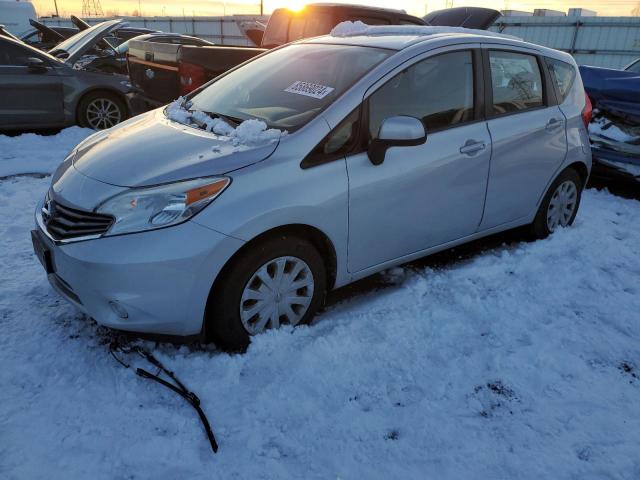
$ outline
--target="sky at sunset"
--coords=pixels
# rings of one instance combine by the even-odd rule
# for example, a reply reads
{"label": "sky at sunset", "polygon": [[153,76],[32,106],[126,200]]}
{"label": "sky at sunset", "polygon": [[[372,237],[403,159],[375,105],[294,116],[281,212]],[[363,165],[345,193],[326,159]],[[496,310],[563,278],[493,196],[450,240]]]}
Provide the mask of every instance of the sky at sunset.
{"label": "sky at sunset", "polygon": [[[211,0],[167,0],[163,1],[147,0],[100,0],[104,14],[129,15],[140,9],[143,15],[168,15],[177,16],[239,14],[259,14],[259,3],[253,0],[234,0],[226,2]],[[596,10],[600,16],[613,15],[631,15],[632,10],[640,4],[640,0],[612,0],[604,2],[600,0],[580,0],[576,2],[570,2],[554,0],[453,0],[454,6],[484,6],[500,10],[509,9],[531,11],[535,8],[547,8],[565,11],[569,8],[580,7]],[[352,0],[343,3],[358,3],[385,7],[401,8],[414,15],[423,16],[426,12],[446,7],[446,0],[400,0],[391,4],[386,0]],[[79,14],[82,8],[82,0],[57,0],[60,15]],[[305,2],[301,0],[264,0],[265,13],[270,13],[275,7],[296,7],[313,1]],[[54,12],[54,0],[33,0],[39,15],[47,15]]]}

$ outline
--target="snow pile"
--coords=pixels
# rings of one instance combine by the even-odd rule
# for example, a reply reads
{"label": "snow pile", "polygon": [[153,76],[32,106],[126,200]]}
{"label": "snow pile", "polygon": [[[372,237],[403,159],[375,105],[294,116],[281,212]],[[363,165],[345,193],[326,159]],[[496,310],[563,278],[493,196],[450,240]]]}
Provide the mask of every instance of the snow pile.
{"label": "snow pile", "polygon": [[460,27],[432,26],[406,25],[398,25],[382,26],[378,25],[370,26],[358,20],[359,21],[348,21],[342,22],[333,28],[330,35],[336,37],[367,36],[394,36],[398,35],[427,36],[441,34],[452,34],[452,33],[477,35],[506,38],[517,40],[521,40],[521,38],[510,35],[485,30],[471,29]]}
{"label": "snow pile", "polygon": [[[427,261],[394,270],[374,281],[337,292],[330,306],[311,326],[270,332],[256,338],[246,354],[229,356],[212,349],[146,345],[199,396],[220,443],[220,452],[213,457],[195,412],[178,396],[118,365],[106,351],[103,333],[52,291],[32,250],[29,235],[35,203],[46,191],[51,179],[11,178],[0,183],[0,365],[0,477],[12,479],[51,478],[142,478],[167,479],[251,478],[492,479],[639,478],[640,426],[640,202],[618,198],[604,192],[586,191],[575,225],[539,242],[503,245],[504,235],[476,247],[471,258],[454,262],[462,248],[443,265]],[[21,160],[28,163],[38,145],[44,157],[48,142],[24,136],[34,143]],[[63,148],[67,152],[78,142],[75,138]]]}
{"label": "snow pile", "polygon": [[275,129],[268,129],[266,123],[260,120],[254,119],[245,120],[235,128],[220,118],[213,118],[205,113],[200,111],[190,111],[185,105],[185,99],[180,97],[166,107],[165,114],[171,120],[186,125],[197,127],[201,126],[207,131],[228,139],[233,145],[238,147],[245,146],[255,146],[267,143],[278,141],[280,137],[286,135],[288,132]]}
{"label": "snow pile", "polygon": [[11,137],[0,135],[0,178],[15,175],[31,174],[36,175],[48,174],[52,173],[74,147],[87,137],[95,132],[89,128],[71,127],[62,131],[56,135],[46,136],[30,133]]}

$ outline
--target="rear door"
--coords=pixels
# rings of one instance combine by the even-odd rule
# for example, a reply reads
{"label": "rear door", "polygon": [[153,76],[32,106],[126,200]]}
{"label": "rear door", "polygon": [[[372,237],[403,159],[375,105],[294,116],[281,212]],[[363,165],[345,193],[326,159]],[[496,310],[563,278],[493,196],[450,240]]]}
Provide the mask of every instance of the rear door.
{"label": "rear door", "polygon": [[479,73],[481,60],[479,50],[470,47],[449,49],[424,56],[411,64],[398,68],[399,72],[389,80],[373,87],[374,91],[364,103],[364,131],[366,140],[375,139],[383,119],[399,115],[411,116],[422,120],[427,134],[426,141],[423,145],[389,148],[382,164],[373,166],[365,150],[346,157],[349,182],[349,271],[356,272],[473,234],[477,230],[482,217],[491,152],[491,141],[481,110]]}
{"label": "rear door", "polygon": [[[62,80],[52,63],[52,60],[23,45],[0,38],[0,127],[30,127],[56,125],[62,124],[64,120],[63,105],[63,89]],[[30,57],[35,57],[43,60],[45,68],[37,71],[29,68],[27,64]]]}
{"label": "rear door", "polygon": [[507,50],[491,49],[483,50],[485,70],[487,124],[491,135],[493,148],[485,209],[481,229],[486,229],[521,220],[535,212],[538,202],[548,184],[566,156],[567,145],[564,116],[558,107],[553,91],[548,86],[547,73],[541,58],[534,52],[523,49],[512,49]]}

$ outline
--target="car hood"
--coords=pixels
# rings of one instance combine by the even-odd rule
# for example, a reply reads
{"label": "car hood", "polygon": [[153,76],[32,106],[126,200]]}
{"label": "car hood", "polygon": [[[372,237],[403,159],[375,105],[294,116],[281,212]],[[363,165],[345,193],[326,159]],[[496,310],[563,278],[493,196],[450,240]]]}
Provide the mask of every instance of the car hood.
{"label": "car hood", "polygon": [[234,145],[228,137],[223,137],[171,121],[164,116],[162,108],[131,119],[111,129],[97,133],[89,137],[76,148],[73,159],[74,168],[84,175],[98,181],[121,187],[143,187],[207,176],[225,174],[268,158],[277,149],[278,141],[254,146]]}
{"label": "car hood", "polygon": [[66,52],[69,56],[63,60],[71,66],[81,57],[101,40],[115,30],[128,24],[119,19],[99,23],[88,29],[80,32],[65,40],[49,51],[48,53],[55,56],[60,52]]}

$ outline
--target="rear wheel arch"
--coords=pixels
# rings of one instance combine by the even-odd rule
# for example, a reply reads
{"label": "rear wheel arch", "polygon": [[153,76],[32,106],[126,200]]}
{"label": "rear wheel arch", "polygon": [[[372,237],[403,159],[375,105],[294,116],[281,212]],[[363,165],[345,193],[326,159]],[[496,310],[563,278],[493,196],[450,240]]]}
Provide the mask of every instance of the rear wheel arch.
{"label": "rear wheel arch", "polygon": [[562,173],[567,169],[573,169],[581,178],[583,182],[583,188],[585,187],[589,176],[589,172],[587,166],[582,162],[574,162],[565,168]]}

